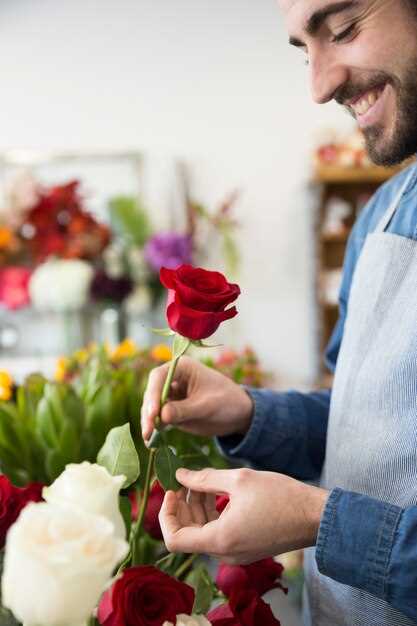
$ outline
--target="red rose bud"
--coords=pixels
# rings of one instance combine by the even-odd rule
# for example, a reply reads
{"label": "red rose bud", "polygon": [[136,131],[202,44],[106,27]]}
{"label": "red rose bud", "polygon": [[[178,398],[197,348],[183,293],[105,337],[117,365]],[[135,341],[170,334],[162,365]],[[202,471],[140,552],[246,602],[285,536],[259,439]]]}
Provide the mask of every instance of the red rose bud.
{"label": "red rose bud", "polygon": [[243,590],[233,593],[229,600],[229,603],[221,605],[208,613],[207,617],[213,626],[280,626],[280,622],[275,618],[270,608],[254,590]]}
{"label": "red rose bud", "polygon": [[22,510],[28,503],[32,501],[36,502],[42,500],[41,492],[43,486],[37,483],[33,483],[24,488],[15,487],[5,475],[0,475],[0,550],[4,546],[8,530],[16,520]]}
{"label": "red rose bud", "polygon": [[139,566],[125,570],[122,575],[102,597],[98,610],[98,621],[103,626],[161,626],[166,620],[176,624],[176,616],[181,613],[191,615],[194,602],[194,590],[188,585],[168,575],[152,566]]}
{"label": "red rose bud", "polygon": [[162,283],[168,290],[167,317],[170,328],[181,335],[195,341],[207,338],[215,332],[222,322],[237,315],[236,307],[226,308],[229,304],[235,301],[240,294],[240,289],[238,285],[229,283],[221,273],[192,267],[191,265],[182,265],[175,270],[164,268],[160,269],[160,279]]}
{"label": "red rose bud", "polygon": [[156,480],[153,484],[149,494],[148,500],[144,517],[143,524],[144,529],[148,532],[151,537],[157,540],[162,540],[163,537],[158,517],[164,499],[165,491],[157,480]]}
{"label": "red rose bud", "polygon": [[284,570],[283,566],[279,563],[275,562],[273,558],[267,558],[248,565],[240,565],[234,566],[221,563],[219,566],[216,581],[216,585],[226,596],[230,596],[234,591],[243,590],[254,590],[261,596],[272,589],[279,588],[288,594],[288,590],[276,579],[280,579]]}

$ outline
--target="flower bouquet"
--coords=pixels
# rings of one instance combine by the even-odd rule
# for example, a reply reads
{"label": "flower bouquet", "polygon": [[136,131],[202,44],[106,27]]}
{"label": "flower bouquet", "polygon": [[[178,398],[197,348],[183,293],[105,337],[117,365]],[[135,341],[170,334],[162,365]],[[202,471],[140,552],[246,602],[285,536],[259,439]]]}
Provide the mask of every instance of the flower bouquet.
{"label": "flower bouquet", "polygon": [[[175,474],[177,468],[227,467],[213,441],[159,426],[150,448],[144,445],[138,425],[138,415],[148,375],[154,366],[169,360],[169,368],[160,404],[167,400],[175,367],[190,345],[201,347],[222,322],[238,314],[233,304],[239,294],[239,286],[228,283],[223,275],[183,265],[176,270],[161,270],[161,280],[168,289],[167,315],[169,328],[157,331],[173,338],[172,352],[165,346],[140,351],[128,340],[112,352],[92,346],[59,363],[56,383],[32,374],[19,388],[4,380],[12,389],[10,400],[0,403],[0,461],[3,474],[0,481],[0,542],[5,543],[2,582],[2,624],[22,623],[26,626],[85,626],[99,623],[103,626],[140,626],[275,625],[279,623],[261,596],[269,590],[282,587],[282,566],[271,558],[246,566],[220,565],[214,577],[204,556],[169,552],[164,544],[158,517],[165,491],[180,489]],[[217,500],[215,515],[220,516],[228,501],[223,493]]]}

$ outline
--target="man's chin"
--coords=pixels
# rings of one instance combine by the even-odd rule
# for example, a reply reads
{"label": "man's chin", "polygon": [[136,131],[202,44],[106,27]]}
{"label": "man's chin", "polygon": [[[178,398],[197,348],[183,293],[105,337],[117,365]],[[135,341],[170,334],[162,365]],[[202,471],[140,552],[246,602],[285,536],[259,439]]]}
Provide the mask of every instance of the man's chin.
{"label": "man's chin", "polygon": [[367,152],[370,159],[375,165],[384,166],[393,166],[401,163],[416,152],[416,146],[401,141],[385,139],[382,131],[374,131],[371,133],[364,133]]}

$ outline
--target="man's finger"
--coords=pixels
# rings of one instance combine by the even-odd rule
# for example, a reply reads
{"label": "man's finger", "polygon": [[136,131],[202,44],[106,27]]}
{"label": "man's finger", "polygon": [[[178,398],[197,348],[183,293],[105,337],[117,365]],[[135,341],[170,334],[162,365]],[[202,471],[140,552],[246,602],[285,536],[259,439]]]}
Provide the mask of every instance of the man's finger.
{"label": "man's finger", "polygon": [[178,500],[173,492],[167,492],[164,499],[159,515],[159,520],[164,539],[168,550],[174,552],[184,552],[188,553],[197,552],[210,554],[214,551],[219,532],[216,526],[219,523],[216,521],[210,522],[201,527],[191,526],[181,526],[177,517],[178,507]]}
{"label": "man's finger", "polygon": [[217,494],[220,493],[229,493],[233,486],[234,470],[219,470],[208,468],[198,471],[191,471],[184,468],[177,469],[176,476],[177,480],[184,486],[194,491]]}
{"label": "man's finger", "polygon": [[160,400],[163,387],[168,371],[168,365],[166,364],[152,370],[149,376],[147,387],[145,392],[141,409],[141,421],[142,435],[145,440],[149,439],[154,427],[154,421],[158,414],[160,409]]}

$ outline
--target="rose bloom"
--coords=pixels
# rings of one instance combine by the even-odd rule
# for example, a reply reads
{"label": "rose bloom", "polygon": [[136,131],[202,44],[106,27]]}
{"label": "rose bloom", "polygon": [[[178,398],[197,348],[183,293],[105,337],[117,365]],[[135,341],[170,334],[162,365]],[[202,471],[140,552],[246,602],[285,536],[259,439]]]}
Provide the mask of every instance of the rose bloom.
{"label": "rose bloom", "polygon": [[208,337],[214,333],[223,321],[233,318],[237,315],[236,307],[225,308],[238,298],[240,291],[239,285],[229,283],[221,273],[193,267],[189,265],[182,265],[174,271],[163,267],[160,271],[160,279],[162,283],[168,290],[167,317],[170,328],[181,335],[193,340],[200,340]]}
{"label": "rose bloom", "polygon": [[[163,538],[158,516],[161,508],[165,493],[163,488],[158,481],[155,481],[152,486],[149,493],[146,509],[143,521],[143,527],[148,534],[153,538],[157,540],[162,540]],[[138,516],[139,508],[137,495],[135,491],[130,491],[129,498],[131,503],[132,519],[136,520]]]}
{"label": "rose bloom", "polygon": [[261,596],[272,589],[279,588],[286,593],[289,591],[276,579],[280,579],[284,570],[283,566],[272,558],[267,558],[247,565],[229,565],[222,563],[219,566],[216,579],[216,585],[226,596],[230,596],[233,591],[244,590],[254,590]]}
{"label": "rose bloom", "polygon": [[125,525],[119,507],[119,493],[125,481],[125,476],[113,476],[102,466],[85,461],[80,464],[68,464],[66,468],[50,487],[44,487],[43,494],[44,499],[51,504],[77,509],[92,514],[105,516],[113,525],[117,537],[124,539],[126,535]]}
{"label": "rose bloom", "polygon": [[105,586],[109,583],[114,569],[127,553],[128,545],[126,541],[118,539],[114,534],[113,524],[104,517],[46,503],[28,504],[7,535],[2,583],[2,604],[11,610],[16,618],[27,626],[72,626],[85,624],[92,613]]}
{"label": "rose bloom", "polygon": [[106,591],[101,600],[98,611],[98,620],[102,626],[160,626],[166,621],[175,623],[178,615],[183,613],[191,615],[194,601],[194,590],[188,585],[174,578],[152,566],[137,566],[124,571],[122,576],[113,584],[112,588]]}
{"label": "rose bloom", "polygon": [[7,532],[11,526],[16,520],[23,508],[30,502],[37,502],[42,500],[42,485],[39,483],[33,483],[24,488],[15,487],[5,475],[0,475],[0,550],[4,546]]}
{"label": "rose bloom", "polygon": [[209,612],[208,618],[213,626],[280,626],[280,623],[274,616],[269,605],[263,601],[261,597],[253,590],[241,590],[243,591],[233,592],[227,604],[223,604]]}
{"label": "rose bloom", "polygon": [[14,310],[28,306],[30,302],[29,290],[28,286],[31,275],[31,271],[24,267],[8,267],[0,270],[0,304],[3,304],[7,309]]}

